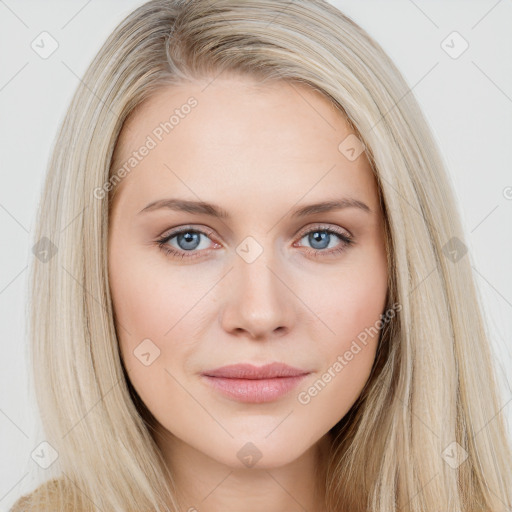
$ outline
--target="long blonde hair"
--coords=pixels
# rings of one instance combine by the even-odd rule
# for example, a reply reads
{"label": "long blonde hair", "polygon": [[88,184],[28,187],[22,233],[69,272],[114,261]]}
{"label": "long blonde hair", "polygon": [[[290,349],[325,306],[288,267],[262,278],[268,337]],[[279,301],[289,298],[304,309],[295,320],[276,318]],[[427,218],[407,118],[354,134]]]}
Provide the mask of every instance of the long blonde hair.
{"label": "long blonde hair", "polygon": [[[511,456],[486,329],[468,255],[463,253],[464,234],[444,165],[423,114],[401,74],[379,45],[349,18],[324,0],[151,0],[135,10],[119,24],[93,60],[75,94],[57,137],[39,209],[36,241],[43,239],[50,256],[32,260],[31,354],[36,393],[47,440],[57,452],[61,474],[18,502],[19,510],[43,510],[42,503],[51,503],[51,510],[178,510],[174,482],[152,437],[146,410],[127,379],[118,348],[107,273],[107,246],[109,206],[115,186],[114,149],[124,122],[137,106],[162,87],[200,79],[212,80],[223,71],[254,77],[263,83],[279,79],[304,84],[324,94],[345,116],[362,141],[379,187],[385,218],[390,276],[388,304],[400,303],[402,309],[382,329],[376,360],[366,387],[347,415],[332,429],[333,449],[327,464],[327,511],[373,512],[500,511],[512,506]],[[104,200],[99,190],[109,190]]]}

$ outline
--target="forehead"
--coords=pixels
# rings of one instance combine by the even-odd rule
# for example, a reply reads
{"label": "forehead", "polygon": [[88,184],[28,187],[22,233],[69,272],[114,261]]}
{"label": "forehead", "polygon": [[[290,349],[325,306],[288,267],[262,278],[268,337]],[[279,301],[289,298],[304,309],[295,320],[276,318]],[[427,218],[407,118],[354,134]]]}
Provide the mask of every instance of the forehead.
{"label": "forehead", "polygon": [[[281,81],[261,84],[249,78],[231,77],[202,82],[194,82],[162,88],[134,111],[125,124],[118,142],[113,173],[123,165],[130,170],[119,186],[118,195],[123,188],[149,199],[157,199],[166,192],[181,192],[205,199],[212,199],[212,195],[228,197],[236,188],[238,197],[266,196],[270,201],[283,193],[298,200],[306,194],[313,200],[328,193],[364,194],[376,201],[376,185],[371,168],[364,153],[355,159],[349,159],[339,147],[348,136],[355,137],[343,114],[321,93],[305,85]],[[134,157],[144,146],[148,147],[143,158]],[[133,166],[126,165],[131,158]]]}

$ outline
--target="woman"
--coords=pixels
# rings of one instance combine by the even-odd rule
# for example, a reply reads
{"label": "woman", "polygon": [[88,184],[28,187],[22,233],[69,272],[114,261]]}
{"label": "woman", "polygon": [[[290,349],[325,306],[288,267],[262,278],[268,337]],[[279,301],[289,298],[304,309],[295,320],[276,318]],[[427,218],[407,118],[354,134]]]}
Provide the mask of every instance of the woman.
{"label": "woman", "polygon": [[52,257],[34,260],[32,336],[36,390],[49,445],[56,451],[62,474],[18,501],[13,510],[179,510],[442,511],[501,511],[512,505],[510,449],[499,404],[487,337],[465,248],[463,232],[443,164],[418,106],[401,75],[382,49],[355,23],[324,1],[153,0],[139,7],[116,28],[88,69],[59,133],[40,208],[37,238]]}

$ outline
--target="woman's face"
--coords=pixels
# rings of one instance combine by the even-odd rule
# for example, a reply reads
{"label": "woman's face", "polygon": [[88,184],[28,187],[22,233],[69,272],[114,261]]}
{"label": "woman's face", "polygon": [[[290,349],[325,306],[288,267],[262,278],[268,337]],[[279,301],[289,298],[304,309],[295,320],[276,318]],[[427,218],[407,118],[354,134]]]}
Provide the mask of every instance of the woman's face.
{"label": "woman's face", "polygon": [[[229,78],[162,89],[138,109],[125,124],[117,149],[114,173],[121,178],[109,218],[109,276],[122,358],[132,385],[157,421],[161,447],[168,454],[182,443],[230,467],[254,466],[269,468],[288,464],[313,447],[345,415],[360,394],[373,366],[378,337],[374,332],[386,305],[387,273],[384,228],[377,187],[365,154],[341,114],[321,95],[303,85],[277,84],[258,86],[247,78]],[[248,379],[245,373],[212,377],[216,368],[244,363],[258,367],[276,362],[298,368],[300,376]]]}

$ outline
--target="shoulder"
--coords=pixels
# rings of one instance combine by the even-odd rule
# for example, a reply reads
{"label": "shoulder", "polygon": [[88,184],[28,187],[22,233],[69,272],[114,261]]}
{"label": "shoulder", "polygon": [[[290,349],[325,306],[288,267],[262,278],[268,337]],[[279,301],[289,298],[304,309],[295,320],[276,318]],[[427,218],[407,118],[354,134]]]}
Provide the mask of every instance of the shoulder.
{"label": "shoulder", "polygon": [[40,512],[53,510],[53,507],[58,500],[59,493],[61,490],[63,483],[61,479],[54,478],[45,482],[29,493],[22,496],[17,500],[9,511],[10,512]]}

